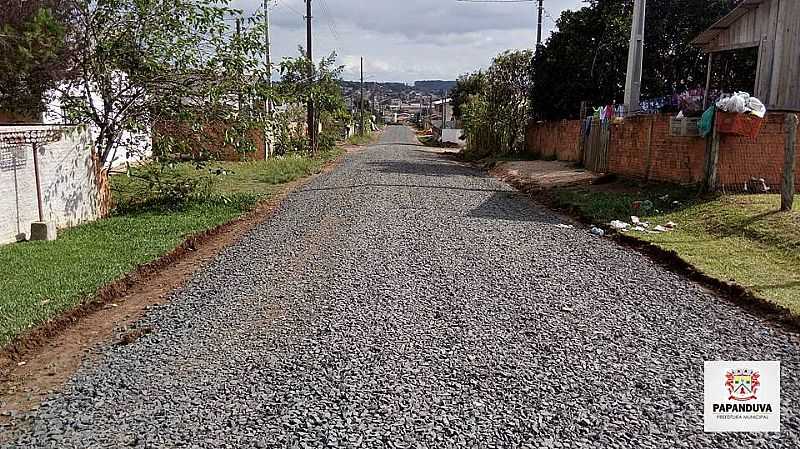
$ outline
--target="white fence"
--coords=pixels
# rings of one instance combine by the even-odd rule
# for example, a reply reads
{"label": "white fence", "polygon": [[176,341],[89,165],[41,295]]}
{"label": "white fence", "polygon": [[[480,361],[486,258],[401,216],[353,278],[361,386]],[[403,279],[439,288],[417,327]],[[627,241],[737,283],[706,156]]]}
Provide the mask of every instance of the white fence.
{"label": "white fence", "polygon": [[[37,125],[11,126],[0,126],[0,245],[29,238],[31,222],[39,221],[38,203],[33,151],[36,147],[40,180],[43,220],[54,223],[59,229],[99,218],[105,209],[101,187],[87,134],[74,128]],[[56,141],[34,145],[30,137],[43,133],[55,135]]]}

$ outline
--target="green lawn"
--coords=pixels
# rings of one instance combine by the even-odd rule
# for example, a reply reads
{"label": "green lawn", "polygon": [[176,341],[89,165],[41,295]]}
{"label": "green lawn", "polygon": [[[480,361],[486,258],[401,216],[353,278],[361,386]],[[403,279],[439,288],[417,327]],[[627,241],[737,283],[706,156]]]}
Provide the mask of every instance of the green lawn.
{"label": "green lawn", "polygon": [[377,133],[370,132],[370,133],[361,134],[357,133],[353,134],[350,138],[347,139],[347,143],[353,145],[365,146],[377,142]]}
{"label": "green lawn", "polygon": [[[789,309],[794,314],[800,316],[800,198],[791,212],[779,212],[780,195],[729,195],[702,198],[695,195],[695,189],[665,186],[654,186],[637,189],[624,188],[617,191],[601,186],[592,186],[554,192],[556,200],[562,205],[575,207],[585,216],[598,222],[607,223],[614,218],[630,222],[630,215],[634,214],[655,225],[672,221],[678,225],[675,231],[659,234],[631,232],[627,233],[666,249],[676,251],[682,258],[710,276],[727,281],[733,281],[748,288],[758,296]],[[646,200],[653,202],[653,208],[647,212],[631,210],[632,202]]]}
{"label": "green lawn", "polygon": [[[55,242],[27,242],[0,246],[0,285],[4,286],[0,291],[0,345],[7,343],[16,336],[74,307],[93,295],[100,287],[120,278],[140,265],[156,259],[172,250],[189,236],[225,223],[250,210],[262,199],[275,192],[279,185],[319,171],[326,162],[340,153],[334,151],[315,158],[291,156],[258,162],[228,163],[212,163],[198,171],[188,163],[175,168],[197,178],[213,179],[211,195],[167,207],[141,205],[130,207],[142,190],[141,182],[121,174],[111,177],[115,201],[124,212],[115,212],[109,218],[62,231]],[[216,175],[208,172],[224,167],[228,175]]]}

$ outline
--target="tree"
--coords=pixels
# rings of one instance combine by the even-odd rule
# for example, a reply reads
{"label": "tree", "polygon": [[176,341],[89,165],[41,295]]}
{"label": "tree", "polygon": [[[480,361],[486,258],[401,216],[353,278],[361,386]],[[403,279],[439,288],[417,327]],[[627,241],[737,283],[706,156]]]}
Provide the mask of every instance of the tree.
{"label": "tree", "polygon": [[470,97],[484,92],[486,81],[486,75],[481,71],[461,75],[458,79],[455,86],[450,90],[451,104],[453,109],[453,113],[456,118],[462,118],[463,113],[462,108],[468,101]]}
{"label": "tree", "polygon": [[530,111],[529,95],[532,88],[531,66],[533,59],[533,52],[529,50],[507,51],[494,58],[491,65],[485,74],[479,73],[462,76],[455,89],[458,98],[459,112],[469,144],[469,150],[479,157],[492,152],[503,153],[521,151],[524,143],[525,131]]}
{"label": "tree", "polygon": [[524,142],[525,132],[530,110],[529,96],[532,88],[531,66],[533,59],[533,53],[530,49],[520,51],[507,51],[495,57],[492,64],[486,72],[486,85],[485,96],[489,103],[489,113],[492,118],[492,125],[500,135],[501,152],[512,152],[521,150],[521,146]]}
{"label": "tree", "polygon": [[[344,66],[336,66],[336,54],[332,53],[315,66],[305,55],[305,51],[301,46],[299,50],[300,56],[293,58],[284,58],[280,65],[281,75],[279,94],[282,102],[288,104],[307,103],[313,100],[315,107],[315,123],[322,123],[324,131],[338,132],[337,125],[348,116],[341,86],[341,74]],[[319,140],[321,150],[329,150],[334,141],[328,136],[322,136],[327,137]],[[293,145],[285,149],[300,149],[296,141],[292,139]]]}
{"label": "tree", "polygon": [[26,1],[14,0],[8,2],[0,11],[0,110],[31,119],[37,118],[40,113],[44,112],[47,99],[44,95],[55,86],[59,80],[66,76],[69,68],[69,47],[66,42],[67,26],[71,10],[66,0],[32,0]]}
{"label": "tree", "polygon": [[624,90],[628,43],[630,28],[630,15],[626,2],[620,1],[595,2],[590,6],[574,11],[564,11],[558,21],[558,30],[554,32],[540,51],[535,63],[533,97],[534,108],[541,118],[554,119],[577,116],[581,101],[588,101],[599,104],[605,104],[621,99]]}
{"label": "tree", "polygon": [[[149,138],[166,124],[177,124],[200,135],[210,126],[229,125],[231,129],[225,133],[226,142],[238,148],[252,147],[252,140],[247,130],[263,125],[267,117],[263,105],[268,92],[264,84],[265,72],[260,56],[263,51],[263,31],[258,16],[244,21],[241,11],[229,7],[229,0],[74,0],[75,12],[70,38],[75,44],[73,59],[76,72],[57,87],[66,120],[73,123],[87,123],[93,131],[96,155],[102,163],[109,163],[121,147],[142,149],[148,147]],[[166,158],[186,143],[166,135],[153,139],[156,157]],[[241,33],[232,36],[228,18],[241,19],[245,26]]]}
{"label": "tree", "polygon": [[[588,6],[575,11],[565,11],[557,21],[557,29],[542,48],[535,64],[534,86],[531,99],[540,118],[557,119],[577,116],[582,100],[597,105],[623,101],[633,0],[588,0]],[[690,44],[691,40],[735,6],[737,0],[672,0],[668,2],[648,2],[647,11],[642,86],[642,97],[659,97],[683,92],[689,89],[703,86],[705,78],[705,64],[701,52]]]}
{"label": "tree", "polygon": [[[700,49],[691,45],[690,41],[735,7],[739,0],[673,0],[669,2],[649,2],[647,14],[648,21],[645,39],[646,47],[644,55],[643,92],[644,96],[655,97],[683,92],[689,89],[704,86],[707,65]],[[739,77],[754,77],[754,73],[747,73],[740,71]],[[754,86],[754,79],[751,79],[750,86]]]}

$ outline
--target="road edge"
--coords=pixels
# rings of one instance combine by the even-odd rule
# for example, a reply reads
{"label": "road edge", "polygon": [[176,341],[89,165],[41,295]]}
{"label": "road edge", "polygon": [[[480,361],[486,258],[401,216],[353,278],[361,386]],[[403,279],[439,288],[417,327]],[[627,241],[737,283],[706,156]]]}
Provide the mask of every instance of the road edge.
{"label": "road edge", "polygon": [[197,271],[202,270],[224,249],[236,243],[255,227],[274,216],[287,196],[318,177],[333,171],[353,149],[342,145],[342,153],[325,164],[319,172],[285,184],[274,194],[258,203],[254,208],[227,222],[188,237],[172,250],[156,259],[140,266],[116,280],[99,288],[95,293],[75,307],[15,338],[9,343],[0,348],[0,430],[19,414],[32,410],[49,394],[61,388],[65,382],[91,354],[93,349],[105,343],[128,344],[150,331],[130,326],[141,319],[150,307],[168,302],[171,293],[183,287]]}

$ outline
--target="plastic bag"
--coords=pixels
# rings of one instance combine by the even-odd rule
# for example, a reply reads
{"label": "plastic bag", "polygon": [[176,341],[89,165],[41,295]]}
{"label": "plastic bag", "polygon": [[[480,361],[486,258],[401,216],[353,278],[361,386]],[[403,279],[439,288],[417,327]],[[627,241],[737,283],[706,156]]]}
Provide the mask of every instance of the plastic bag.
{"label": "plastic bag", "polygon": [[745,92],[737,92],[729,97],[720,99],[716,104],[716,106],[720,111],[735,113],[750,113],[762,119],[766,114],[766,108],[762,102],[758,99]]}
{"label": "plastic bag", "polygon": [[719,109],[725,112],[738,113],[742,113],[746,112],[746,105],[749,98],[749,94],[745,94],[738,92],[730,97],[724,98],[719,100],[716,105]]}
{"label": "plastic bag", "polygon": [[750,97],[747,102],[746,107],[750,113],[760,118],[764,118],[766,114],[766,108],[764,104],[758,99],[754,97]]}

